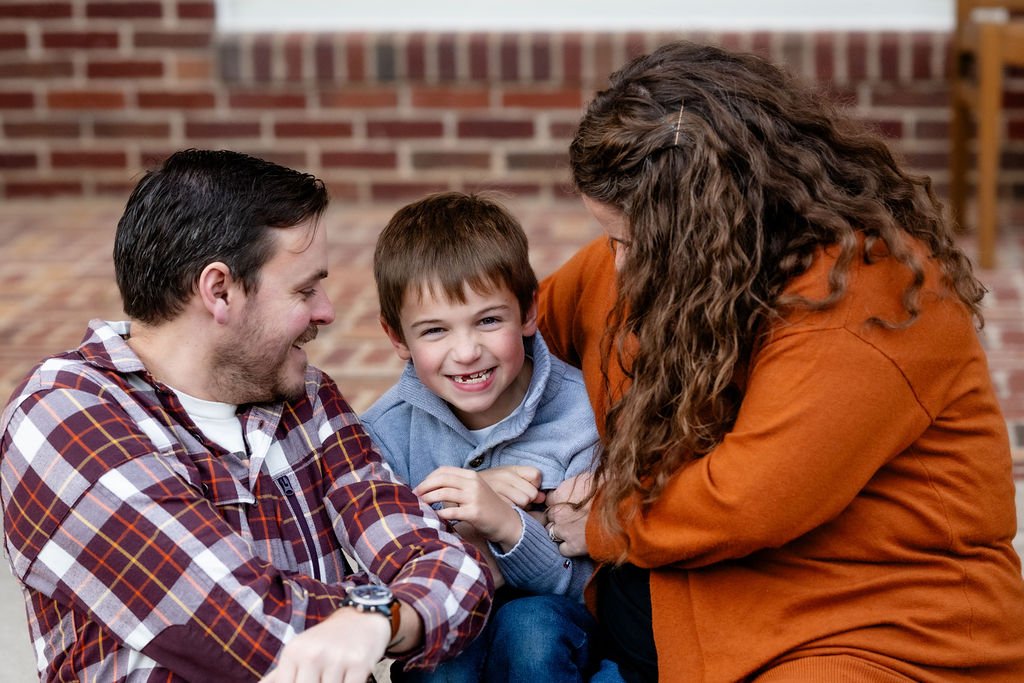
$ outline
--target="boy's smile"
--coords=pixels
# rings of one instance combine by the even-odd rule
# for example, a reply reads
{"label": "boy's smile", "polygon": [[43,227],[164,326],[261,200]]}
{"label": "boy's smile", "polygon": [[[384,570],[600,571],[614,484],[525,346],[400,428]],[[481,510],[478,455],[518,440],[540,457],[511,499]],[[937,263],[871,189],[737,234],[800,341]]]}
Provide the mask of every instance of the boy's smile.
{"label": "boy's smile", "polygon": [[495,424],[512,413],[527,393],[533,368],[525,356],[523,337],[536,333],[536,307],[532,305],[523,321],[518,300],[505,285],[496,286],[488,293],[477,292],[468,286],[464,288],[465,304],[447,300],[439,286],[412,288],[406,291],[401,312],[402,335],[384,326],[401,359],[412,360],[418,377],[425,386],[448,403],[457,417],[468,429],[478,429]]}

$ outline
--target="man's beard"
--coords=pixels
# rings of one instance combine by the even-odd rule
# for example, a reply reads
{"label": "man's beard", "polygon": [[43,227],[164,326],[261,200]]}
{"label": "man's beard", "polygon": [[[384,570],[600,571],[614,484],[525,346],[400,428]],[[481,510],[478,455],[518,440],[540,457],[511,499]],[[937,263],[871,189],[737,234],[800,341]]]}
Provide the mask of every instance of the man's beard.
{"label": "man's beard", "polygon": [[[298,339],[285,342],[279,340],[269,341],[266,326],[255,316],[251,322],[247,322],[235,338],[224,342],[214,351],[213,358],[214,385],[218,396],[228,397],[227,402],[237,405],[296,401],[305,395],[304,373],[296,380],[290,380],[286,372],[290,350],[293,344],[303,345],[317,336],[318,327],[311,324]],[[275,351],[271,347],[281,344],[282,348]]]}

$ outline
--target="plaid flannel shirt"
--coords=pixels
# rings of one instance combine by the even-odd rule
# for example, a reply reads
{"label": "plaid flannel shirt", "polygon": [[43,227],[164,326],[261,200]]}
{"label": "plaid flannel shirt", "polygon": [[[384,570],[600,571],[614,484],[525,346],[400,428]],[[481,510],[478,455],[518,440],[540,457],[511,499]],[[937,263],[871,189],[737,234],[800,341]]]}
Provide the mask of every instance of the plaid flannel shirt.
{"label": "plaid flannel shirt", "polygon": [[[229,453],[203,436],[169,389],[155,381],[127,345],[128,323],[93,322],[80,348],[43,361],[16,392],[0,420],[0,478],[6,549],[27,601],[32,643],[43,680],[123,681],[254,680],[269,670],[286,641],[334,613],[351,585],[379,580],[421,615],[425,630],[424,650],[410,661],[426,667],[461,649],[482,629],[490,604],[491,582],[475,549],[468,548],[405,486],[396,482],[333,382],[313,367],[306,372],[306,397],[293,403],[256,405],[239,412],[249,453]],[[360,566],[356,572],[347,569],[346,554]]]}

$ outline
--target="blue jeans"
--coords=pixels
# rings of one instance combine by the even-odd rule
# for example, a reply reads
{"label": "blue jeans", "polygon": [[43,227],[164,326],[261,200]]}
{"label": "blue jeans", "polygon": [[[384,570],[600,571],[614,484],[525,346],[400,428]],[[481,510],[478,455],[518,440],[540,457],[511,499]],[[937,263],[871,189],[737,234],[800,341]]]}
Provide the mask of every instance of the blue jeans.
{"label": "blue jeans", "polygon": [[498,683],[583,682],[588,680],[591,667],[590,639],[597,624],[584,605],[570,598],[556,595],[532,595],[512,599],[499,606],[492,614],[482,633],[456,658],[442,663],[433,671],[397,671],[398,667],[392,667],[392,680],[396,683]]}

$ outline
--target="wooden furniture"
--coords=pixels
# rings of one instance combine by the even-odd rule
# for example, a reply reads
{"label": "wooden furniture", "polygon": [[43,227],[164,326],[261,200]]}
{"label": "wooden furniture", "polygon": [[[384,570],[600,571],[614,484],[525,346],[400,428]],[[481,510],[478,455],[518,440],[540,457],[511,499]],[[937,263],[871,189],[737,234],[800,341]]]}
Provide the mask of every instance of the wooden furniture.
{"label": "wooden furniture", "polygon": [[950,83],[952,109],[950,122],[951,152],[950,200],[953,220],[958,229],[966,228],[965,211],[971,118],[975,121],[977,162],[976,185],[976,223],[979,263],[982,268],[992,268],[995,262],[995,239],[997,224],[997,198],[1001,135],[1002,130],[1003,78],[1006,66],[1024,66],[1024,0],[997,1],[991,0],[957,0],[956,22],[951,42]]}

